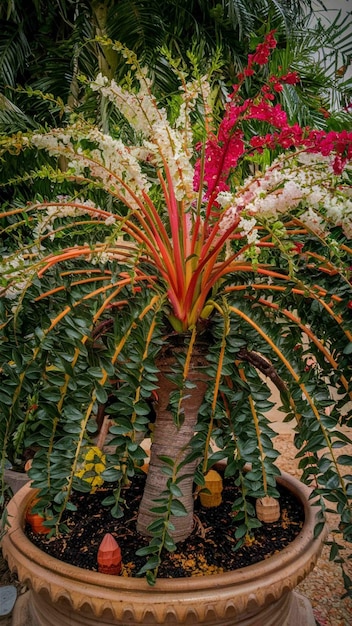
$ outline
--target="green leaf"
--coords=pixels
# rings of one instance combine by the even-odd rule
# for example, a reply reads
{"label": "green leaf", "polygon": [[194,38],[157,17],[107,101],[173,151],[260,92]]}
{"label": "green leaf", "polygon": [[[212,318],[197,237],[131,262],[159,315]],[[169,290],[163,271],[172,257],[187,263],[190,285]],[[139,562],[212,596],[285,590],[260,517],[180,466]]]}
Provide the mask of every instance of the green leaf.
{"label": "green leaf", "polygon": [[181,469],[181,468],[191,463],[195,460],[199,459],[199,457],[200,455],[198,450],[194,450],[196,451],[191,452],[185,459],[178,464],[177,469],[178,473]]}
{"label": "green leaf", "polygon": [[154,586],[156,583],[156,576],[154,572],[148,571],[146,573],[146,580],[150,587]]}
{"label": "green leaf", "polygon": [[75,328],[67,327],[66,326],[65,331],[66,334],[69,338],[74,339],[81,339],[83,334],[82,332],[78,331]]}
{"label": "green leaf", "polygon": [[1,391],[3,392],[0,392],[0,401],[9,406],[12,404],[13,400],[12,396],[8,395],[7,394],[5,391]]}
{"label": "green leaf", "polygon": [[177,497],[182,497],[183,494],[181,490],[175,483],[171,483],[169,486],[169,490],[174,497],[179,498]]}
{"label": "green leaf", "polygon": [[46,376],[47,380],[51,385],[60,387],[63,386],[64,382],[65,382],[65,378],[64,374],[49,372],[47,372]]}
{"label": "green leaf", "polygon": [[225,457],[226,456],[223,450],[220,450],[215,452],[210,456],[208,465],[208,469],[210,469],[213,465],[219,461],[222,461]]}
{"label": "green leaf", "polygon": [[151,510],[151,512],[163,515],[164,514],[167,512],[168,508],[166,504],[165,505],[152,507],[150,510]]}
{"label": "green leaf", "polygon": [[340,455],[337,459],[337,460],[340,465],[345,465],[349,466],[350,464],[352,467],[352,455]]}
{"label": "green leaf", "polygon": [[119,417],[110,428],[110,433],[115,435],[122,434],[126,434],[132,431],[132,425],[129,419],[123,417]]}
{"label": "green leaf", "polygon": [[135,441],[130,441],[129,443],[128,441],[127,447],[128,451],[132,454],[139,448],[138,443],[134,442]]}
{"label": "green leaf", "polygon": [[160,560],[158,556],[152,556],[152,557],[148,559],[144,566],[138,571],[138,576],[139,576],[150,570],[153,570],[157,568],[159,564]]}
{"label": "green leaf", "polygon": [[147,530],[152,534],[158,534],[163,530],[164,526],[164,520],[162,519],[159,519],[155,520],[149,524]]}
{"label": "green leaf", "polygon": [[173,469],[171,467],[167,466],[163,466],[161,469],[161,472],[167,476],[172,477],[173,475]]}
{"label": "green leaf", "polygon": [[325,524],[324,522],[319,522],[319,523],[315,525],[314,530],[314,539],[316,539],[320,535],[324,528]]}
{"label": "green leaf", "polygon": [[62,413],[67,419],[81,421],[83,417],[83,413],[75,406],[73,404],[70,404],[66,405],[62,412]]}
{"label": "green leaf", "polygon": [[235,532],[235,537],[238,539],[242,538],[247,534],[248,530],[248,526],[243,524],[237,528]]}
{"label": "green leaf", "polygon": [[170,508],[171,514],[177,517],[185,516],[188,514],[186,509],[184,505],[178,500],[173,500]]}
{"label": "green leaf", "polygon": [[329,555],[329,560],[332,561],[338,556],[339,552],[339,547],[334,541],[331,545],[331,547]]}
{"label": "green leaf", "polygon": [[134,460],[143,460],[146,458],[146,454],[144,450],[141,446],[137,445],[133,445],[132,449],[130,449],[130,445],[129,443],[127,447],[130,457]]}
{"label": "green leaf", "polygon": [[148,545],[138,549],[136,552],[136,555],[141,556],[147,556],[151,554],[156,554],[159,550],[159,546],[157,545],[152,545],[150,544]]}
{"label": "green leaf", "polygon": [[102,378],[102,372],[101,368],[97,367],[91,367],[89,368],[88,368],[87,372],[91,377],[99,379]]}
{"label": "green leaf", "polygon": [[45,400],[47,400],[51,402],[56,402],[60,401],[61,397],[61,392],[59,391],[61,390],[56,387],[52,386],[51,387],[47,387],[41,391],[41,398]]}
{"label": "green leaf", "polygon": [[112,495],[110,495],[102,500],[102,505],[105,506],[113,506],[116,501],[114,496]]}
{"label": "green leaf", "polygon": [[161,461],[165,463],[171,467],[174,467],[174,460],[169,457],[165,455],[159,455],[158,457]]}
{"label": "green leaf", "polygon": [[170,552],[172,552],[176,550],[176,545],[171,536],[167,534],[164,541],[164,547]]}
{"label": "green leaf", "polygon": [[151,410],[149,406],[145,403],[143,403],[139,402],[139,403],[134,404],[133,408],[137,416],[149,416],[151,412]]}
{"label": "green leaf", "polygon": [[78,423],[73,422],[71,423],[66,423],[64,427],[64,429],[66,433],[75,434],[80,434],[82,430],[81,425]]}
{"label": "green leaf", "polygon": [[71,502],[69,500],[66,504],[66,509],[72,511],[76,511],[77,509],[76,505],[75,505]]}
{"label": "green leaf", "polygon": [[73,483],[73,488],[81,493],[89,493],[91,490],[91,485],[87,482],[76,477],[75,476]]}
{"label": "green leaf", "polygon": [[237,461],[238,460],[233,460],[226,465],[224,475],[226,477],[230,477],[236,474],[241,467],[241,462]]}
{"label": "green leaf", "polygon": [[108,395],[106,390],[101,386],[97,386],[95,392],[96,390],[96,398],[99,403],[104,404],[106,403],[108,399]]}
{"label": "green leaf", "polygon": [[260,528],[262,525],[261,521],[258,519],[254,517],[255,518],[250,518],[248,521],[248,529]]}
{"label": "green leaf", "polygon": [[340,484],[339,476],[337,474],[333,474],[333,475],[329,477],[325,484],[328,489],[334,490],[338,489],[338,488]]}
{"label": "green leaf", "polygon": [[119,503],[116,503],[114,507],[111,510],[111,515],[116,519],[121,519],[124,515],[123,509]]}
{"label": "green leaf", "polygon": [[121,479],[122,473],[122,472],[119,468],[113,467],[108,467],[108,468],[104,470],[101,474],[101,478],[102,477],[104,481],[111,482],[117,482]]}

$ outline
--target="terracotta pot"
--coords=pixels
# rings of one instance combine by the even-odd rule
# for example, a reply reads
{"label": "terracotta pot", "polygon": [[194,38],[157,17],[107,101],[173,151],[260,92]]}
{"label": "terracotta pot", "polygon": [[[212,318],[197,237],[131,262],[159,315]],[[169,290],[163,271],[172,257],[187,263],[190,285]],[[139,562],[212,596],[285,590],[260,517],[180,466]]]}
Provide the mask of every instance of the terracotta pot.
{"label": "terracotta pot", "polygon": [[2,549],[12,571],[16,571],[21,582],[30,588],[25,606],[21,604],[21,614],[14,612],[13,626],[128,626],[166,624],[221,626],[316,626],[310,604],[307,599],[293,591],[314,567],[327,534],[327,528],[316,540],[313,533],[317,510],[308,499],[310,491],[296,479],[284,474],[278,482],[288,488],[303,503],[305,511],[305,521],[303,529],[293,542],[279,553],[257,564],[228,573],[181,579],[159,579],[154,587],[150,587],[144,579],[130,578],[97,573],[66,564],[45,554],[30,542],[23,532],[25,512],[29,503],[36,495],[29,486],[23,487],[9,503],[8,510],[11,527],[3,538]]}

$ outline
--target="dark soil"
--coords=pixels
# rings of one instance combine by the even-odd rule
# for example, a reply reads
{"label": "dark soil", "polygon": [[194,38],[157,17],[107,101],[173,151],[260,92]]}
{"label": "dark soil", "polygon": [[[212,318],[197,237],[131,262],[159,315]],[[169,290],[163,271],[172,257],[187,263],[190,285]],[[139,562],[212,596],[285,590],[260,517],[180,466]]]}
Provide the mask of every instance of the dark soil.
{"label": "dark soil", "polygon": [[[281,517],[278,522],[264,525],[254,531],[254,539],[236,550],[236,518],[230,508],[236,497],[236,489],[229,480],[224,479],[223,503],[217,508],[202,508],[198,498],[195,503],[194,530],[187,540],[177,545],[177,550],[173,553],[166,552],[157,576],[166,578],[219,573],[244,567],[258,562],[279,551],[293,540],[299,533],[303,523],[304,516],[302,506],[288,491],[280,488]],[[125,495],[128,507],[123,519],[114,519],[108,510],[102,506],[101,502],[109,493],[108,489],[101,489],[92,494],[75,493],[72,499],[77,507],[77,512],[68,512],[65,522],[70,527],[70,533],[49,539],[44,535],[34,534],[27,525],[26,532],[31,541],[48,554],[68,563],[87,569],[97,571],[97,552],[105,533],[111,533],[121,548],[123,567],[122,573],[126,576],[134,576],[144,564],[146,557],[135,557],[135,551],[149,542],[136,533],[136,517],[145,478],[141,476],[134,480]]]}

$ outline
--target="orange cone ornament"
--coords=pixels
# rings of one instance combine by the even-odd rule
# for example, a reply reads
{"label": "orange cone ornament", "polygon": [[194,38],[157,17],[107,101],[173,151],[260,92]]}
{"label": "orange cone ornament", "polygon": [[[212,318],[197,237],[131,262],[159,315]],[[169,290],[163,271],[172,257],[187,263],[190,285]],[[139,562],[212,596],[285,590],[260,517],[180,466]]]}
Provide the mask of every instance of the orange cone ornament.
{"label": "orange cone ornament", "polygon": [[43,525],[45,518],[38,514],[32,512],[32,509],[39,500],[35,499],[31,503],[26,512],[26,521],[31,527],[34,533],[39,534],[47,534],[52,530],[48,527]]}
{"label": "orange cone ornament", "polygon": [[97,560],[98,564],[98,571],[101,573],[113,575],[117,575],[121,573],[122,565],[121,551],[119,545],[111,534],[107,533],[104,537],[100,545],[98,552]]}

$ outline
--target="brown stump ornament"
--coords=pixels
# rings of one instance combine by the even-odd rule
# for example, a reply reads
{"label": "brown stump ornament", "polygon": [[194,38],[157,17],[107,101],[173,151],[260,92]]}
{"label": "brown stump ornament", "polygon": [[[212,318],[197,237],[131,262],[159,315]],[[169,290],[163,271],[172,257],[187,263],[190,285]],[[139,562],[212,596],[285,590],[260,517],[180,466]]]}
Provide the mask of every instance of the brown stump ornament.
{"label": "brown stump ornament", "polygon": [[278,500],[274,498],[269,496],[265,496],[256,500],[256,514],[259,520],[265,523],[270,523],[277,522],[280,517],[280,505]]}

